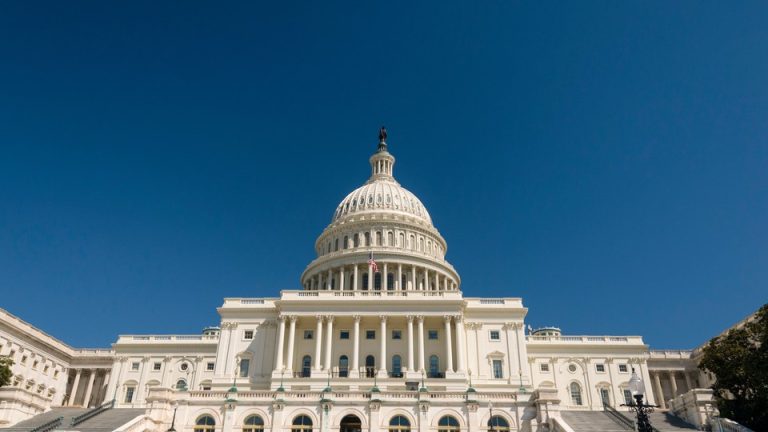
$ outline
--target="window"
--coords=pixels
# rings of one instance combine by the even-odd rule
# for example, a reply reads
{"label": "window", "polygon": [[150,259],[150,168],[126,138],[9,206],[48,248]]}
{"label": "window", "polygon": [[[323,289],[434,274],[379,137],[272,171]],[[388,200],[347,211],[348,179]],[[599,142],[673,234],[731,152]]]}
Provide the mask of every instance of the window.
{"label": "window", "polygon": [[260,416],[256,415],[251,415],[245,419],[243,427],[241,432],[262,432],[264,429],[264,421]]}
{"label": "window", "polygon": [[381,290],[382,282],[382,276],[380,272],[376,272],[374,275],[374,288],[377,292]]}
{"label": "window", "polygon": [[313,424],[312,420],[308,416],[304,415],[300,415],[295,418],[292,423],[291,432],[311,432]]}
{"label": "window", "polygon": [[359,234],[354,234],[353,241],[353,243],[354,247],[358,247],[360,243]]}
{"label": "window", "polygon": [[253,338],[254,333],[253,330],[245,330],[244,333],[244,339],[247,340],[252,340]]}
{"label": "window", "polygon": [[26,354],[25,356],[24,354],[21,359],[21,364],[26,364],[27,358]]}
{"label": "window", "polygon": [[311,376],[311,358],[309,355],[305,355],[302,359],[302,363],[301,376],[302,377],[306,378]]}
{"label": "window", "polygon": [[54,375],[53,375],[55,379],[58,378],[59,372],[59,370],[55,370],[54,373]]}
{"label": "window", "polygon": [[436,330],[429,330],[428,333],[428,339],[431,340],[438,340],[438,331]]}
{"label": "window", "polygon": [[369,289],[368,278],[368,274],[367,272],[362,274],[362,288],[363,290],[367,290]]}
{"label": "window", "polygon": [[600,373],[604,373],[605,371],[605,365],[603,364],[597,364],[595,365],[596,369],[596,372]]}
{"label": "window", "polygon": [[343,249],[347,249],[349,246],[349,240],[348,236],[344,236],[343,243]]}
{"label": "window", "polygon": [[205,415],[198,418],[195,423],[194,432],[213,432],[215,429],[215,421],[212,416]]}
{"label": "window", "polygon": [[489,333],[489,337],[491,341],[500,341],[500,331],[496,330],[491,330]]}
{"label": "window", "polygon": [[335,240],[334,247],[334,251],[338,251],[339,249],[339,240],[337,237]]}
{"label": "window", "polygon": [[568,365],[568,369],[571,373],[575,373],[577,369],[576,365],[574,364],[570,364]]}
{"label": "window", "polygon": [[581,406],[582,404],[581,388],[579,384],[575,382],[574,382],[570,384],[570,391],[571,401],[573,405]]}
{"label": "window", "polygon": [[392,273],[388,273],[387,276],[387,290],[391,291],[394,290],[394,281],[395,275]]}
{"label": "window", "polygon": [[540,364],[540,371],[543,372],[549,372],[549,364],[545,363],[541,363],[543,364]]}
{"label": "window", "polygon": [[440,371],[439,364],[439,357],[435,355],[431,355],[429,358],[429,371],[428,378],[442,378]]}
{"label": "window", "polygon": [[160,362],[157,362],[153,363],[153,371],[160,371],[162,366]]}
{"label": "window", "polygon": [[633,403],[633,399],[631,391],[628,389],[623,389],[623,394],[625,402],[625,404],[627,404],[628,405]]}
{"label": "window", "polygon": [[33,363],[32,367],[33,369],[37,369],[39,362],[40,361],[35,360]]}
{"label": "window", "polygon": [[312,340],[314,335],[313,332],[313,330],[304,330],[304,339],[307,340]]}
{"label": "window", "polygon": [[130,403],[132,402],[135,390],[135,387],[131,386],[130,386],[126,388],[126,390],[124,402],[126,403]]}
{"label": "window", "polygon": [[348,377],[349,366],[349,361],[347,356],[346,355],[342,355],[339,360],[339,377],[345,378]]}
{"label": "window", "polygon": [[210,391],[212,388],[213,387],[209,384],[203,384],[201,387],[202,390],[205,391]]}
{"label": "window", "polygon": [[351,339],[350,338],[350,334],[349,330],[340,330],[340,339],[345,340]]}
{"label": "window", "polygon": [[494,416],[489,419],[488,424],[488,428],[490,432],[506,432],[510,430],[509,424],[505,418],[498,416]]}
{"label": "window", "polygon": [[183,372],[184,371],[188,370],[189,366],[187,363],[181,363],[180,368]]}
{"label": "window", "polygon": [[603,387],[599,389],[599,392],[603,406],[611,406],[610,402],[609,389],[604,387]]}
{"label": "window", "polygon": [[215,369],[215,363],[213,362],[208,362],[206,365],[206,370],[209,371],[214,371]]}
{"label": "window", "polygon": [[401,356],[399,355],[394,355],[392,358],[392,377],[397,378],[402,378],[403,374],[402,373],[402,363]]}
{"label": "window", "polygon": [[366,330],[366,339],[369,340],[374,340],[375,338],[375,330]]}
{"label": "window", "polygon": [[375,367],[375,358],[371,355],[367,355],[365,361],[365,367],[366,377],[368,378],[372,378],[374,377],[376,372]]}
{"label": "window", "polygon": [[242,358],[241,360],[240,358],[239,371],[239,376],[242,377],[246,377],[248,376],[250,360],[246,358]]}
{"label": "window", "polygon": [[183,379],[179,379],[176,383],[176,387],[175,385],[176,390],[182,391],[186,391],[187,389],[187,384],[186,380]]}
{"label": "window", "polygon": [[619,372],[622,373],[628,373],[628,368],[626,364],[619,364]]}
{"label": "window", "polygon": [[402,338],[402,334],[401,330],[393,330],[392,333],[392,339],[395,340],[401,340]]}
{"label": "window", "polygon": [[405,416],[399,415],[392,418],[389,423],[389,432],[410,432],[411,428],[410,422]]}
{"label": "window", "polygon": [[140,367],[140,363],[138,362],[132,362],[131,366],[131,370],[134,371],[138,371]]}
{"label": "window", "polygon": [[493,374],[494,378],[499,379],[503,378],[503,365],[502,360],[501,360],[496,359],[492,361],[493,370]]}
{"label": "window", "polygon": [[438,423],[438,432],[448,432],[459,431],[460,427],[458,421],[454,417],[450,416],[443,416]]}
{"label": "window", "polygon": [[371,237],[369,232],[365,232],[367,233],[364,233],[365,242],[365,246],[370,246]]}

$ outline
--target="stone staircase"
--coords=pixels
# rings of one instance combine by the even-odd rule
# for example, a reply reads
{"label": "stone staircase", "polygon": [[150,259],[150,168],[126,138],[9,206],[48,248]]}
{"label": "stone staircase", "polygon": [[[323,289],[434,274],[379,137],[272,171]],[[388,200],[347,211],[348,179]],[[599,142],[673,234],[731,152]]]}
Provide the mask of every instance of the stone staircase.
{"label": "stone staircase", "polygon": [[649,419],[652,426],[660,432],[671,432],[684,431],[697,430],[697,428],[689,424],[680,418],[666,412],[654,412],[649,414]]}
{"label": "stone staircase", "polygon": [[0,429],[1,432],[29,432],[36,428],[45,424],[59,417],[63,417],[61,424],[54,429],[58,431],[101,432],[111,432],[137,417],[145,414],[145,409],[112,408],[104,411],[75,426],[70,426],[72,418],[90,411],[88,409],[80,408],[55,408],[51,410],[18,423],[10,427]]}
{"label": "stone staircase", "polygon": [[80,415],[88,411],[88,409],[80,408],[61,407],[59,408],[54,408],[49,411],[42,413],[23,421],[19,422],[12,426],[2,429],[3,432],[28,432],[53,420],[59,417],[63,417],[62,427],[69,425],[73,417]]}
{"label": "stone staircase", "polygon": [[611,417],[611,415],[603,411],[561,411],[561,418],[576,432],[625,432],[629,430]]}

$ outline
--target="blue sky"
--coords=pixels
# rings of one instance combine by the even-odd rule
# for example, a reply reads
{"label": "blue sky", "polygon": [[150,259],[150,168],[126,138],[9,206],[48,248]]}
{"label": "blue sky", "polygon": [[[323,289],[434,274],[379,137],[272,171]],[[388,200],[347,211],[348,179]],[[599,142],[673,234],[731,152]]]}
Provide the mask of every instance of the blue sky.
{"label": "blue sky", "polygon": [[75,346],[106,346],[123,333],[193,333],[218,322],[215,310],[226,296],[275,296],[280,289],[298,289],[300,272],[313,257],[313,244],[342,198],[366,179],[379,125],[387,125],[398,180],[422,199],[449,245],[448,258],[462,275],[465,296],[523,296],[531,326],[558,325],[568,334],[642,334],[653,348],[693,348],[768,301],[768,4],[764,2],[272,2],[133,2],[6,2],[0,16],[0,306]]}

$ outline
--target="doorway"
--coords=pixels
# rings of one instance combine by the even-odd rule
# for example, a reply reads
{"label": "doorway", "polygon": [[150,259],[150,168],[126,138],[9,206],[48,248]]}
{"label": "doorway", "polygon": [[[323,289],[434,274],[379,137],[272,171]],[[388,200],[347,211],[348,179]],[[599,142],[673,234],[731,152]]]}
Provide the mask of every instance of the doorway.
{"label": "doorway", "polygon": [[340,432],[362,432],[362,428],[361,421],[357,416],[353,415],[347,415],[341,420],[340,425]]}

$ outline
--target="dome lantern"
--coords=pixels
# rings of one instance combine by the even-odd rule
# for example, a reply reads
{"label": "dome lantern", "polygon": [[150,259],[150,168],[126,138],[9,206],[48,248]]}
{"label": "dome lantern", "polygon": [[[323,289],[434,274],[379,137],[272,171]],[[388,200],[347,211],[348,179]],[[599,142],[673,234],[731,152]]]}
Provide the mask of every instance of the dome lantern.
{"label": "dome lantern", "polygon": [[386,128],[382,126],[379,131],[379,142],[377,150],[371,157],[369,161],[370,161],[372,173],[368,183],[379,180],[389,180],[394,181],[393,172],[393,167],[395,159],[387,150],[387,145],[386,141],[387,137],[387,133]]}

